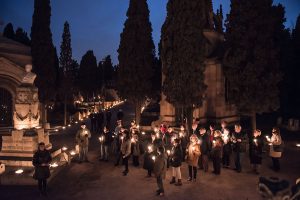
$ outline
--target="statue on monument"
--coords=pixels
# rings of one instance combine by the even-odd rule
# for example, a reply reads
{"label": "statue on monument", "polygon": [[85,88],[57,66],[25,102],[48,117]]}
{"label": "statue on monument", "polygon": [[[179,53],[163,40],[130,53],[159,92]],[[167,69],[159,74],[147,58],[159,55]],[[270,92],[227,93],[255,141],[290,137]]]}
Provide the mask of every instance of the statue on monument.
{"label": "statue on monument", "polygon": [[33,85],[34,83],[35,77],[36,79],[36,74],[30,71],[32,70],[32,66],[31,64],[27,64],[25,67],[25,70],[26,72],[23,78],[22,79],[22,84],[28,84]]}

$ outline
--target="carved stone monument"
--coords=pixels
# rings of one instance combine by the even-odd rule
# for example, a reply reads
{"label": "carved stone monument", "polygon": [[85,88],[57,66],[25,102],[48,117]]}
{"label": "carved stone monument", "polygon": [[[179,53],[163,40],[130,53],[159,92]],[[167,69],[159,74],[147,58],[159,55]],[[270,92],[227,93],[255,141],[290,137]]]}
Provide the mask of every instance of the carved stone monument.
{"label": "carved stone monument", "polygon": [[31,162],[33,154],[37,149],[39,142],[44,142],[47,149],[51,149],[52,147],[51,143],[49,143],[49,134],[44,131],[44,129],[39,127],[40,112],[39,111],[38,88],[34,86],[34,81],[37,75],[31,72],[33,66],[29,65],[25,65],[25,73],[23,76],[20,86],[16,88],[15,106],[14,117],[13,115],[14,129],[11,133],[11,136],[2,136],[2,149],[0,153],[0,162],[12,166],[32,166]]}

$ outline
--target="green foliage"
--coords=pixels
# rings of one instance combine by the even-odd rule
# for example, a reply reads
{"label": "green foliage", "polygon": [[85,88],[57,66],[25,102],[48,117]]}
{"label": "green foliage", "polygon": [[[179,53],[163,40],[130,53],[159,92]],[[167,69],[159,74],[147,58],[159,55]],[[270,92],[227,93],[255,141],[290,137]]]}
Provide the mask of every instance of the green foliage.
{"label": "green foliage", "polygon": [[106,87],[111,87],[113,79],[114,74],[114,70],[110,55],[109,55],[105,57],[102,62],[103,75],[103,79]]}
{"label": "green foliage", "polygon": [[86,53],[82,58],[80,64],[79,72],[78,77],[78,82],[81,93],[90,97],[92,97],[94,93],[95,95],[96,93],[98,88],[97,81],[97,61],[92,50],[90,50],[86,52]]}
{"label": "green foliage", "polygon": [[204,72],[205,68],[204,63],[205,55],[205,51],[204,47],[205,41],[203,34],[203,30],[206,24],[206,13],[204,0],[170,0],[167,5],[167,17],[162,28],[161,44],[162,42],[161,56],[165,78],[162,89],[166,97],[167,101],[178,107],[192,108],[195,105],[202,105],[202,99],[206,89],[206,85],[204,83]]}
{"label": "green foliage", "polygon": [[5,27],[3,31],[3,36],[10,39],[14,39],[15,35],[14,29],[12,23],[8,23]]}
{"label": "green foliage", "polygon": [[34,0],[34,11],[32,20],[31,35],[31,51],[32,55],[33,71],[38,75],[35,82],[39,90],[39,97],[40,101],[45,103],[48,101],[53,100],[55,96],[56,74],[57,74],[55,66],[55,56],[54,47],[52,41],[52,34],[50,28],[50,21],[51,13],[50,0]]}
{"label": "green foliage", "polygon": [[225,58],[225,73],[229,83],[229,101],[233,102],[241,112],[259,113],[273,111],[277,110],[279,106],[279,93],[278,84],[281,79],[281,74],[279,70],[279,54],[280,50],[276,36],[278,32],[278,27],[282,27],[282,19],[279,20],[280,16],[275,17],[273,4],[273,0],[231,0],[231,10],[226,21],[226,32],[225,36],[227,44],[229,48]]}
{"label": "green foliage", "polygon": [[62,36],[62,40],[60,48],[60,59],[59,57],[60,67],[62,67],[66,73],[67,70],[68,71],[71,66],[73,61],[72,58],[71,38],[71,36],[70,31],[69,24],[67,21],[64,24],[64,28]]}
{"label": "green foliage", "polygon": [[151,82],[153,71],[155,52],[155,47],[152,38],[152,28],[149,19],[149,10],[146,0],[130,0],[130,4],[127,13],[127,18],[125,22],[123,31],[121,34],[121,38],[118,53],[119,64],[118,71],[118,80],[117,85],[118,93],[121,98],[129,100],[133,102],[138,102],[144,100],[146,96],[148,96],[151,91]]}

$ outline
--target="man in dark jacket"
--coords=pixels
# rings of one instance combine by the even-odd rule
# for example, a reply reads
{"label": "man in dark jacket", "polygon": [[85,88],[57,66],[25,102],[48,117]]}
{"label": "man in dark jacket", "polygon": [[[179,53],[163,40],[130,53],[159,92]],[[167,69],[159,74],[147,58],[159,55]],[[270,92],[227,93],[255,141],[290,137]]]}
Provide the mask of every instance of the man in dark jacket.
{"label": "man in dark jacket", "polygon": [[47,180],[50,176],[50,171],[49,166],[50,168],[50,163],[52,160],[50,153],[47,149],[46,151],[45,145],[42,141],[41,143],[39,143],[37,152],[34,154],[32,163],[35,168],[34,176],[33,174],[34,179],[38,180],[38,184],[39,190],[42,195],[46,195],[47,185]]}
{"label": "man in dark jacket", "polygon": [[100,156],[100,161],[106,161],[107,163],[109,155],[109,151],[112,141],[112,135],[107,126],[104,126],[103,132],[102,133],[99,138],[100,144],[101,155]]}
{"label": "man in dark jacket", "polygon": [[167,159],[165,154],[165,150],[164,147],[160,146],[157,151],[158,155],[159,156],[153,157],[153,160],[155,160],[154,167],[154,173],[157,179],[157,184],[159,189],[156,192],[157,196],[164,196],[164,190],[163,183],[163,179],[165,179],[167,167]]}
{"label": "man in dark jacket", "polygon": [[[174,139],[174,144],[171,151],[170,152],[170,163],[172,167],[172,179],[170,183],[170,184],[174,184],[174,182],[176,186],[180,186],[182,185],[181,176],[181,169],[180,169],[183,158],[183,155],[182,148],[180,144],[180,140],[178,139]],[[177,184],[176,182],[176,177],[178,180]]]}
{"label": "man in dark jacket", "polygon": [[201,155],[199,161],[199,167],[200,169],[204,169],[204,172],[207,172],[208,170],[208,157],[210,153],[211,149],[211,144],[209,136],[207,133],[205,128],[200,128],[199,132],[200,134],[199,141],[200,139],[200,145]]}
{"label": "man in dark jacket", "polygon": [[245,152],[246,150],[247,135],[242,132],[242,128],[241,125],[237,124],[235,126],[235,130],[233,134],[232,135],[231,139],[233,148],[233,153],[235,164],[235,170],[239,173],[242,171],[241,160],[240,161],[241,155],[241,154]]}

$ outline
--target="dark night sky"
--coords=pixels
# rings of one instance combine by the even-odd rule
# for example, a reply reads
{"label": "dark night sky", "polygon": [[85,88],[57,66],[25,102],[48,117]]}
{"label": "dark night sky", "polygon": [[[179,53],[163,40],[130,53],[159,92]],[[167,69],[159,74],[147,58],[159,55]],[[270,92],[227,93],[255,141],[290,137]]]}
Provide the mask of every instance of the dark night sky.
{"label": "dark night sky", "polygon": [[[57,48],[59,55],[59,49],[63,27],[63,23],[68,19],[71,29],[73,56],[79,63],[83,54],[90,49],[94,51],[98,61],[110,53],[115,65],[117,62],[117,51],[121,33],[123,29],[123,24],[126,18],[126,12],[129,4],[129,0],[51,0],[52,11],[51,26],[54,44]],[[33,0],[1,0],[0,11],[0,20],[5,24],[12,21],[14,28],[21,27],[30,34],[31,23],[33,11]],[[150,12],[150,18],[153,30],[153,38],[156,45],[159,42],[161,26],[163,24],[166,14],[166,6],[167,0],[148,0]],[[282,3],[286,8],[286,15],[287,19],[286,26],[291,27],[295,24],[298,14],[300,14],[300,0],[274,0],[275,3]],[[218,8],[221,2],[225,13],[229,12],[230,0],[213,0],[214,6],[214,10]],[[0,26],[1,33],[5,26]]]}

